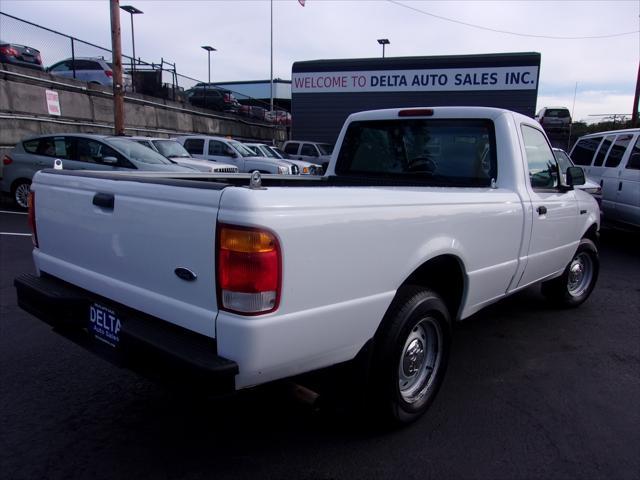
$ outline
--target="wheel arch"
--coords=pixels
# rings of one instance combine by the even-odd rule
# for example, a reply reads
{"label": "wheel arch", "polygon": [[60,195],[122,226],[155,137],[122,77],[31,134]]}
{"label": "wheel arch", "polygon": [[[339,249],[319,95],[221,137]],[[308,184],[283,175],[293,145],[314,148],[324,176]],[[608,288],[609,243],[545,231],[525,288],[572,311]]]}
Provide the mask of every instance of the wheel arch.
{"label": "wheel arch", "polygon": [[403,282],[401,286],[410,285],[415,285],[431,289],[440,295],[443,299],[448,309],[452,320],[458,319],[460,314],[463,300],[467,285],[467,278],[463,262],[458,256],[451,254],[441,254],[426,261],[412,272]]}
{"label": "wheel arch", "polygon": [[599,244],[599,231],[597,223],[593,223],[584,233],[582,237],[583,238],[587,238],[591,240],[597,247]]}

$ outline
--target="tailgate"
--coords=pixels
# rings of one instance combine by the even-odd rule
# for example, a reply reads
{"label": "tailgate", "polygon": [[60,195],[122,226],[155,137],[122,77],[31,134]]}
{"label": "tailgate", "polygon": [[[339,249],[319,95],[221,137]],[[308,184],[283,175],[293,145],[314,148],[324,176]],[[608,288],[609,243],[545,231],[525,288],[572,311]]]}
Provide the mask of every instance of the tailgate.
{"label": "tailgate", "polygon": [[[35,191],[36,220],[39,249],[33,250],[36,267],[40,270],[109,299],[204,335],[215,337],[215,319],[217,312],[215,277],[215,232],[218,207],[224,184],[159,180],[107,179],[81,175],[38,173],[31,188]],[[186,269],[196,275],[194,279],[185,274]],[[183,269],[180,278],[175,269]],[[184,182],[198,188],[184,187]]]}

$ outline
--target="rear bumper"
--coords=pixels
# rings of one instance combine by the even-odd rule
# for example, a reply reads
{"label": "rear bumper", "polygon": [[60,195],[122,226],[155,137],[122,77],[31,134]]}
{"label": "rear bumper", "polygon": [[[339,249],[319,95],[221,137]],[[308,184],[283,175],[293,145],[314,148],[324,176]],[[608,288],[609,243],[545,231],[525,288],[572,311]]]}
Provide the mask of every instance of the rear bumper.
{"label": "rear bumper", "polygon": [[[154,379],[174,383],[187,382],[194,386],[216,393],[228,393],[235,390],[235,377],[238,372],[238,365],[232,361],[217,355],[217,347],[215,339],[198,334],[98,296],[44,273],[43,276],[23,275],[14,280],[20,307],[53,327],[56,332],[77,344],[119,366],[127,368]],[[111,307],[117,312],[122,324],[119,334],[120,339],[116,347],[104,344],[93,337],[88,331],[89,307],[95,302]]]}

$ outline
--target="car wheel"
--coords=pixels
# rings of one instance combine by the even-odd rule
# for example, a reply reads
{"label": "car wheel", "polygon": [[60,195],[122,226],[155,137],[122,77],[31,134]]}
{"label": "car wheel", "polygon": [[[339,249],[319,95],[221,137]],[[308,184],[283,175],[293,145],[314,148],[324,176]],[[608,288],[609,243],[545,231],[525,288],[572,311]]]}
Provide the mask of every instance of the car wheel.
{"label": "car wheel", "polygon": [[599,269],[599,259],[597,247],[593,241],[583,238],[580,242],[575,254],[565,269],[563,274],[559,277],[542,284],[542,293],[553,302],[562,307],[576,307],[587,300],[594,288],[598,277]]}
{"label": "car wheel", "polygon": [[400,287],[374,339],[373,359],[371,363],[369,400],[385,424],[398,425],[407,424],[415,420],[426,411],[434,399],[444,378],[451,346],[451,336],[450,315],[444,302],[438,294],[426,288],[415,286]]}
{"label": "car wheel", "polygon": [[12,187],[12,196],[16,204],[22,209],[26,210],[28,207],[28,197],[30,190],[31,180],[22,179],[15,182]]}

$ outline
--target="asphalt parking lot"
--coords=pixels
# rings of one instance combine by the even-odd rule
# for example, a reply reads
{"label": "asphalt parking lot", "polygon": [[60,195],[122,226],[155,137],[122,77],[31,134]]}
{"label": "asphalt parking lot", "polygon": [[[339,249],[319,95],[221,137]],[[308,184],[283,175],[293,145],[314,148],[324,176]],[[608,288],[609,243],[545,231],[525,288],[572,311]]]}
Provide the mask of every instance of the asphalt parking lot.
{"label": "asphalt parking lot", "polygon": [[7,233],[28,233],[25,215],[0,212],[0,477],[9,479],[58,478],[152,478],[156,479],[247,478],[350,479],[356,478],[447,479],[635,479],[640,478],[640,236],[607,231],[602,236],[600,280],[592,297],[580,309],[560,311],[549,306],[534,287],[479,313],[456,328],[452,358],[445,383],[430,411],[416,424],[398,431],[384,433],[352,419],[350,413],[327,405],[316,412],[295,401],[280,388],[272,386],[221,400],[199,400],[147,381],[91,355],[50,331],[49,327],[17,308],[12,280],[18,273],[33,272],[30,237]]}

